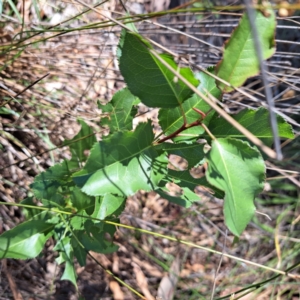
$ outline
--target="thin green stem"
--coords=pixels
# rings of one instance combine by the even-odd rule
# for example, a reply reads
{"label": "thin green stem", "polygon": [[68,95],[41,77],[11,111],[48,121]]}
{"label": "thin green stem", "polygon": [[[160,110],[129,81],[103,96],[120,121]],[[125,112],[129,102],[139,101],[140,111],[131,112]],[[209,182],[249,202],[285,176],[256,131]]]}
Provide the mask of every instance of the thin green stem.
{"label": "thin green stem", "polygon": [[218,251],[205,247],[198,245],[194,243],[173,237],[158,233],[153,232],[145,229],[137,228],[128,225],[120,224],[110,221],[106,221],[104,220],[105,223],[137,231],[158,237],[169,239],[167,240],[178,242],[182,244],[200,249],[204,250],[211,253],[224,256],[243,263],[262,268],[266,270],[271,271],[278,274],[287,276],[293,278],[300,278],[300,276],[294,274],[290,274],[284,271],[273,268],[266,266],[244,259]]}
{"label": "thin green stem", "polygon": [[129,290],[133,293],[141,298],[146,300],[147,299],[132,287],[119,278],[115,275],[108,269],[107,269],[90,253],[80,241],[74,233],[72,229],[66,221],[61,215],[61,212],[60,214],[61,218],[63,221],[66,227],[72,234],[72,235],[77,242],[91,258],[91,259],[95,261],[97,265],[99,265],[105,272],[111,276]]}
{"label": "thin green stem", "polygon": [[4,202],[0,202],[0,206],[1,205],[15,206],[20,207],[33,209],[37,209],[40,210],[53,212],[58,213],[69,215],[74,215],[74,213],[66,211],[63,211],[59,209],[55,208],[51,208],[40,206],[29,205],[20,203]]}
{"label": "thin green stem", "polygon": [[[93,218],[89,216],[80,216],[90,219],[95,220],[119,227],[137,231],[161,238],[165,238],[171,241],[175,241],[188,246],[196,248],[215,254],[224,256],[234,260],[264,269],[281,275],[287,276],[291,278],[296,279],[300,278],[300,276],[296,274],[291,274],[285,271],[273,268],[241,258],[228,254],[205,247],[196,244],[192,242],[187,241],[173,237],[158,233],[147,230],[146,229],[136,228],[132,226],[118,223],[111,221],[105,220],[101,220],[97,218]],[[60,210],[55,208],[50,208],[52,209],[37,206],[27,205],[15,203],[0,202],[0,205],[6,205],[24,207],[34,208],[35,209],[48,210],[52,212],[60,213],[70,215],[77,215],[75,213]]]}
{"label": "thin green stem", "polygon": [[111,276],[117,281],[122,284],[122,285],[128,289],[133,293],[142,299],[146,300],[146,298],[133,288],[122,280],[115,275],[108,269],[107,269],[98,262],[96,258],[95,258],[88,252],[87,254],[99,265],[103,268],[104,271]]}

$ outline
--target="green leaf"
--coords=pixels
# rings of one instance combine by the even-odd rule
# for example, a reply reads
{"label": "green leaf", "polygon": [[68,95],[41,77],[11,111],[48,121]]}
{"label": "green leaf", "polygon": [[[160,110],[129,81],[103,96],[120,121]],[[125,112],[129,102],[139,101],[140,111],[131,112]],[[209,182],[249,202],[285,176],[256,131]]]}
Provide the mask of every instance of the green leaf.
{"label": "green leaf", "polygon": [[263,190],[265,177],[265,167],[264,162],[259,151],[254,148],[250,147],[249,143],[230,138],[225,139],[217,139],[212,142],[212,147],[210,151],[207,155],[208,167],[206,174],[207,179],[211,184],[225,192],[224,207],[225,222],[230,231],[238,237],[243,231],[252,218],[255,212],[254,199],[257,194]]}
{"label": "green leaf", "polygon": [[77,209],[79,211],[87,209],[94,206],[95,198],[88,195],[82,192],[79,187],[74,187],[71,193],[70,198],[73,207]]}
{"label": "green leaf", "polygon": [[[225,44],[225,49],[223,59],[218,64],[216,68],[216,75],[222,79],[228,82],[235,87],[239,87],[250,77],[259,73],[259,62],[257,56],[249,20],[247,14],[244,14],[237,28],[233,32],[229,40]],[[258,29],[258,38],[259,38],[262,50],[263,58],[266,59],[270,58],[275,52],[275,36],[276,20],[274,12],[270,9],[265,10],[270,16],[265,17],[263,13],[257,10],[255,13],[255,22]],[[219,81],[218,85],[222,92],[230,92],[234,90],[233,88],[227,86]]]}
{"label": "green leaf", "polygon": [[42,201],[43,204],[48,207],[58,207],[63,208],[65,205],[65,200],[63,196],[62,190],[62,186],[66,185],[71,187],[74,183],[71,179],[71,175],[73,174],[70,169],[70,161],[65,160],[61,163],[55,165],[51,167],[46,171],[41,173],[35,177],[34,182],[30,185],[36,198]]}
{"label": "green leaf", "polygon": [[163,198],[167,200],[172,203],[188,208],[189,207],[195,202],[201,200],[200,197],[189,189],[187,188],[182,188],[182,194],[179,198],[179,196],[173,196],[166,193],[168,190],[167,188],[163,188],[155,191],[157,193]]}
{"label": "green leaf", "polygon": [[[201,98],[195,94],[191,97],[182,104],[182,109],[178,107],[170,109],[160,109],[159,114],[159,123],[163,130],[165,135],[169,135],[176,131],[184,124],[183,111],[186,118],[186,124],[191,124],[201,118],[200,114],[193,110],[193,108],[196,108],[204,113],[208,113],[210,110],[210,106]],[[201,82],[197,88],[201,92],[206,96],[212,95],[216,98],[220,98],[221,92],[217,87],[214,78],[203,72],[196,72],[195,77]],[[180,133],[181,134],[174,139],[176,141],[185,141],[188,139],[194,139],[198,137],[204,132],[204,128],[200,126],[196,126],[188,129]],[[210,120],[214,113],[212,110],[208,115],[203,122],[204,124],[208,125]],[[207,70],[212,72],[212,67]]]}
{"label": "green leaf", "polygon": [[70,167],[70,161],[66,160],[65,159],[62,163],[56,164],[48,169],[47,170],[47,171],[41,173],[37,176],[35,178],[34,182],[54,181],[63,182],[72,181],[70,180],[72,173],[72,171]]}
{"label": "green leaf", "polygon": [[[174,80],[175,75],[151,54],[150,49],[152,49],[151,45],[137,34],[123,30],[121,36],[118,48],[119,67],[121,72],[128,87],[131,92],[140,99],[143,103],[149,107],[157,107],[170,108],[178,106],[192,95],[192,91],[181,81]],[[161,54],[160,57],[166,61],[175,71],[179,71],[181,75],[187,79],[192,85],[196,86],[199,82],[194,77],[192,71],[188,68],[179,68],[176,64],[171,56],[165,54]]]}
{"label": "green leaf", "polygon": [[86,161],[87,157],[85,154],[85,150],[90,150],[90,149],[94,144],[96,142],[96,138],[92,128],[86,124],[83,120],[78,120],[81,126],[80,130],[76,136],[69,140],[65,140],[63,143],[64,145],[68,145],[72,154],[72,158],[70,162],[72,166],[80,166],[82,162]]}
{"label": "green leaf", "polygon": [[86,251],[93,251],[99,253],[104,253],[106,254],[114,252],[118,249],[118,246],[114,245],[113,243],[106,240],[104,235],[106,231],[102,229],[92,225],[87,230],[88,234],[83,231],[79,231],[77,235],[77,237],[80,242],[84,247]]}
{"label": "green leaf", "polygon": [[77,214],[71,217],[69,223],[73,231],[74,230],[83,230],[84,228],[85,223],[88,219],[89,216],[84,212],[79,213],[81,214]]}
{"label": "green leaf", "polygon": [[126,198],[118,196],[115,196],[111,194],[107,194],[102,197],[98,197],[96,203],[94,212],[91,217],[103,220],[108,216],[112,215],[113,214],[119,209],[124,206]]}
{"label": "green leaf", "polygon": [[147,191],[154,190],[162,178],[165,176],[167,163],[167,159],[165,154],[156,150],[152,144],[154,137],[150,121],[147,123],[142,123],[138,125],[134,132],[117,132],[104,140],[96,144],[91,151],[90,156],[83,170],[75,174],[73,178],[74,182],[80,187],[84,193],[95,196],[104,195],[107,193],[123,196],[133,195],[136,191],[143,189]]}
{"label": "green leaf", "polygon": [[[47,180],[43,181],[38,181],[31,184],[31,187],[36,198],[37,198],[47,207],[57,207],[62,208],[65,206],[65,202],[64,197],[59,192],[60,186],[61,188],[61,183],[57,181],[52,181]],[[39,176],[43,174],[42,172]]]}
{"label": "green leaf", "polygon": [[25,259],[33,258],[39,255],[50,236],[50,232],[54,229],[55,224],[50,224],[45,221],[41,220],[31,220],[18,225],[12,229],[3,233],[0,237],[0,258],[4,258]]}
{"label": "green leaf", "polygon": [[173,182],[177,184],[182,188],[187,188],[191,190],[192,191],[198,186],[206,187],[206,188],[210,189],[213,194],[214,192],[214,196],[218,198],[223,198],[224,194],[224,193],[213,186],[207,182],[207,180],[204,176],[200,178],[193,178],[188,170],[181,171],[177,171],[169,169],[168,171],[168,175],[167,179],[169,182]]}
{"label": "green leaf", "polygon": [[203,149],[205,145],[196,143],[191,144],[177,143],[179,144],[163,143],[157,146],[157,148],[161,149],[169,154],[172,154],[177,155],[187,160],[189,168],[191,168],[195,166],[200,163],[200,162],[204,157],[204,153]]}
{"label": "green leaf", "polygon": [[[22,211],[25,216],[26,219],[28,220],[41,213],[41,210],[36,208],[31,208],[23,207]],[[20,204],[29,205],[34,206],[32,207],[37,207],[36,203],[34,201],[34,197],[28,197],[26,198],[20,202]]]}
{"label": "green leaf", "polygon": [[77,283],[76,279],[77,277],[74,265],[74,255],[70,237],[65,237],[57,246],[56,244],[55,250],[56,250],[60,251],[59,256],[56,260],[58,264],[61,264],[65,262],[65,267],[61,280],[69,280],[76,288],[77,290]]}
{"label": "green leaf", "polygon": [[35,177],[34,182],[30,185],[36,198],[42,201],[43,205],[47,207],[56,207],[63,208],[65,205],[65,200],[62,194],[61,186],[66,183],[75,185],[71,180],[72,173],[70,170],[70,162],[66,160],[61,163],[62,164],[57,164],[51,167],[46,171],[41,173]]}
{"label": "green leaf", "polygon": [[[243,110],[237,114],[232,116],[235,120],[239,122],[242,126],[246,128],[257,137],[263,141],[266,145],[271,146],[273,140],[273,136],[269,120],[270,116],[269,111],[265,108],[262,107],[256,110],[248,109]],[[224,138],[228,137],[239,138],[245,138],[239,131],[225,120],[222,118],[216,117],[210,122],[209,129],[213,135],[217,138]],[[285,138],[293,139],[294,137],[292,126],[285,121],[281,116],[277,115],[278,133],[280,137]],[[209,139],[208,134],[205,138]]]}
{"label": "green leaf", "polygon": [[125,13],[126,17],[127,17],[125,22],[123,23],[127,25],[125,26],[130,29],[132,31],[138,33],[138,29],[136,27],[134,21],[132,22],[131,23],[132,19],[133,18],[127,18],[131,16],[130,13],[127,12]]}
{"label": "green leaf", "polygon": [[66,260],[65,264],[65,268],[63,274],[61,278],[61,280],[67,280],[71,282],[76,288],[77,290],[77,277],[73,260],[74,257],[73,252],[69,254],[70,256],[68,260]]}
{"label": "green leaf", "polygon": [[132,130],[132,125],[133,117],[137,114],[137,109],[132,106],[138,104],[139,99],[132,95],[128,89],[125,88],[115,93],[111,101],[105,105],[97,104],[104,114],[101,119],[100,124],[101,126],[108,125],[110,129],[110,133],[117,131],[128,130]]}
{"label": "green leaf", "polygon": [[[74,256],[75,256],[77,260],[81,267],[86,265],[86,260],[87,252],[78,242],[78,236],[77,238],[78,231],[73,231],[74,236],[72,237],[71,242],[72,248],[73,246]],[[75,235],[76,237],[76,238],[74,237]]]}

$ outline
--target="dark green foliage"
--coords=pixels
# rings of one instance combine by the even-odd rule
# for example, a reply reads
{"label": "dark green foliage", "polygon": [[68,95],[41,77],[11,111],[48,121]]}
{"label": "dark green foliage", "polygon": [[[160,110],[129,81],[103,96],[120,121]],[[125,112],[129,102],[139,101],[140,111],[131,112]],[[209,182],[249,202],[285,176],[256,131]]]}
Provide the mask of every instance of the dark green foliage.
{"label": "dark green foliage", "polygon": [[[202,199],[195,192],[196,187],[203,186],[211,190],[215,197],[224,199],[224,213],[226,225],[235,236],[239,236],[252,218],[255,210],[254,197],[263,190],[265,175],[265,165],[259,150],[251,146],[239,132],[216,114],[204,100],[194,93],[153,55],[153,50],[149,43],[138,34],[122,30],[118,51],[120,70],[128,87],[116,93],[111,101],[105,105],[99,104],[104,116],[100,122],[100,126],[108,126],[110,134],[98,143],[92,128],[80,119],[81,130],[74,138],[65,142],[72,154],[72,158],[55,165],[37,176],[31,186],[35,197],[25,199],[27,221],[0,235],[0,257],[25,259],[38,256],[47,240],[52,235],[56,242],[55,250],[59,253],[57,262],[66,264],[62,279],[68,279],[76,286],[76,275],[73,262],[74,257],[84,267],[88,250],[109,254],[118,248],[111,242],[116,228],[109,221],[119,223],[118,217],[124,209],[126,198],[140,190],[154,191],[171,202],[187,207]],[[207,73],[201,72],[194,73],[188,68],[180,68],[169,55],[161,54],[161,58],[170,65],[174,72],[178,72],[204,95],[222,100],[222,92],[228,92],[232,90],[214,79],[208,73],[214,73],[234,86],[239,86],[249,77],[258,72],[253,43],[247,18],[244,16],[226,46],[223,60],[214,68],[208,68]],[[244,109],[233,118],[267,144],[271,145],[272,137],[266,108],[255,110]],[[159,115],[159,122],[165,137],[155,136],[151,122],[141,123],[133,130],[132,121],[136,114],[139,101],[148,106],[160,108]],[[274,51],[274,39],[275,19],[272,11],[268,17],[256,12],[258,26],[263,28],[260,38],[263,46],[265,57],[270,57]],[[170,169],[168,157],[173,154],[179,156],[187,161],[188,165],[186,171]],[[279,135],[284,138],[294,138],[291,126],[278,116]],[[205,163],[209,165],[205,176],[196,180],[190,173],[191,168]],[[182,189],[175,197],[168,194],[167,183],[175,183]],[[245,51],[253,58],[245,62]],[[198,143],[199,139],[206,140],[208,147],[204,147],[204,143]],[[45,210],[40,214],[39,209]]]}

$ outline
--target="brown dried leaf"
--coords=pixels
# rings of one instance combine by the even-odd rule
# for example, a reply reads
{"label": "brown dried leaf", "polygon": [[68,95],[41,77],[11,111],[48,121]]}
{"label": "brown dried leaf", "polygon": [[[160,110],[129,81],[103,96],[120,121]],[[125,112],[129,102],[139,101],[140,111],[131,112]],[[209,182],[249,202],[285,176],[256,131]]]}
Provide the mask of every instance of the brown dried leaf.
{"label": "brown dried leaf", "polygon": [[158,290],[158,294],[157,296],[163,300],[172,300],[174,296],[179,275],[181,266],[181,260],[179,255],[178,254],[172,263],[172,264],[168,275],[164,276],[160,283]]}
{"label": "brown dried leaf", "polygon": [[146,298],[148,300],[155,300],[155,299],[151,294],[148,288],[147,278],[145,276],[143,272],[139,266],[137,264],[133,263],[133,269],[136,276],[137,282],[137,283],[143,294]]}
{"label": "brown dried leaf", "polygon": [[123,300],[124,298],[124,294],[121,289],[120,286],[117,281],[110,281],[109,285],[110,289],[111,290],[113,294],[113,298],[116,300]]}
{"label": "brown dried leaf", "polygon": [[134,256],[135,257],[132,257],[133,262],[134,262],[140,266],[141,267],[145,269],[151,276],[161,278],[163,275],[163,273],[159,270],[158,269],[155,265],[151,265],[151,264],[145,261],[142,262],[138,257]]}

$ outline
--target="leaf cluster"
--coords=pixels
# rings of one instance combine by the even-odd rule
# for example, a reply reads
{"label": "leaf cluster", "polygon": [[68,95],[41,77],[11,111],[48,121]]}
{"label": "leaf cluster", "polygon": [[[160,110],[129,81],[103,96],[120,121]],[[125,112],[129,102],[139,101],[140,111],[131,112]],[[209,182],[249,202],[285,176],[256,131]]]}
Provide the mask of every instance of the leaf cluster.
{"label": "leaf cluster", "polygon": [[[118,218],[124,207],[126,198],[140,190],[154,191],[170,202],[186,207],[202,199],[195,192],[195,187],[204,186],[219,198],[224,199],[224,216],[227,227],[235,236],[239,236],[253,217],[255,211],[254,200],[264,187],[265,173],[265,164],[260,151],[254,146],[235,128],[217,114],[210,106],[205,99],[194,93],[176,74],[185,79],[203,95],[221,101],[223,95],[242,85],[246,79],[258,73],[259,67],[248,18],[245,14],[225,46],[223,59],[214,67],[209,68],[204,72],[195,72],[189,68],[181,68],[170,55],[160,54],[158,60],[150,43],[135,32],[123,30],[120,39],[118,50],[119,66],[127,87],[117,92],[108,104],[99,106],[104,116],[100,121],[100,126],[107,126],[110,134],[98,142],[91,127],[80,119],[81,130],[73,139],[64,141],[72,153],[72,158],[55,165],[37,176],[31,186],[34,196],[25,199],[27,221],[8,231],[0,236],[0,256],[23,259],[36,257],[41,252],[46,241],[52,237],[56,244],[55,249],[59,254],[56,262],[66,264],[62,279],[68,279],[76,285],[76,276],[73,262],[74,256],[83,267],[88,251],[109,253],[117,250],[112,241],[116,228],[106,222],[109,220],[118,223]],[[269,112],[263,108],[256,110],[246,109],[231,117],[268,145],[272,145],[272,133],[269,123]],[[274,41],[275,17],[271,10],[266,14],[256,11],[256,21],[259,27],[264,29],[259,33],[265,60],[275,52]],[[158,121],[163,133],[156,136],[150,120],[133,128],[133,122],[139,102],[151,108],[159,108]],[[292,128],[282,117],[277,116],[279,135],[283,138],[293,138]],[[169,158],[171,154],[179,156],[188,162],[187,170],[177,170],[170,167]],[[195,178],[190,173],[191,168],[207,164],[206,176]],[[176,183],[181,189],[181,193],[175,196],[169,194],[168,183]]]}

